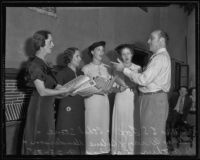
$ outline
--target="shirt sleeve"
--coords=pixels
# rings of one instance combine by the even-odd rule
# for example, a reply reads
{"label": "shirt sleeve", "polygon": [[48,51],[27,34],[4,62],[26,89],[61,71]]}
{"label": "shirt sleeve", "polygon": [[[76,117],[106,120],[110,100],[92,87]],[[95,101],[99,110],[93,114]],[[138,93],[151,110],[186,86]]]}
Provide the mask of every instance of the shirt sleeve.
{"label": "shirt sleeve", "polygon": [[167,60],[164,55],[158,55],[154,57],[147,67],[147,69],[142,73],[138,73],[134,71],[129,70],[131,69],[125,68],[123,71],[123,73],[133,81],[136,83],[137,83],[142,86],[146,86],[154,80],[162,69],[162,67]]}
{"label": "shirt sleeve", "polygon": [[130,67],[130,70],[135,71],[137,71],[138,72],[141,68],[139,65],[133,64],[134,65]]}

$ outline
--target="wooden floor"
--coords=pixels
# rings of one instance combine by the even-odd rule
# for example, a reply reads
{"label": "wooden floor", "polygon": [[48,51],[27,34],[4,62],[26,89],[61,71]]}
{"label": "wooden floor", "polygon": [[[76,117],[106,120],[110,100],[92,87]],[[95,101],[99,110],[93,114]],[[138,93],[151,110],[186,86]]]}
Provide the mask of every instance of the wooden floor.
{"label": "wooden floor", "polygon": [[172,142],[174,149],[174,150],[170,152],[170,155],[188,155],[195,156],[196,154],[196,137],[194,137],[193,142],[193,144],[191,148],[190,143],[184,142],[185,143],[181,142],[179,147],[177,147],[176,143],[177,145],[176,141],[177,142],[173,137]]}

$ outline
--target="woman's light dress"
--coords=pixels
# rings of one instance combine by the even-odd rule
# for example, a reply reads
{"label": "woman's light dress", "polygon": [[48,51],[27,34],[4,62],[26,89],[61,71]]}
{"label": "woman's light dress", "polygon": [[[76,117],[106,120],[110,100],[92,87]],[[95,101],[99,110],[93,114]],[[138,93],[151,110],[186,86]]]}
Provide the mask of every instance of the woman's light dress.
{"label": "woman's light dress", "polygon": [[[110,111],[109,100],[107,95],[99,95],[95,94],[88,98],[85,98],[85,120],[86,140],[86,154],[102,154],[110,152],[109,131],[109,121]],[[87,75],[93,78],[99,76],[107,79],[107,80],[111,78],[111,76],[108,72],[107,68],[106,67],[103,63],[99,65],[96,65],[92,63],[85,65],[82,69],[82,70],[86,76]]]}
{"label": "woman's light dress", "polygon": [[[134,154],[134,148],[135,138],[134,132],[135,134],[134,125],[134,116],[135,100],[134,88],[130,86],[135,84],[132,82],[126,77],[122,74],[120,74],[120,77],[125,83],[128,87],[125,91],[116,93],[114,104],[113,114],[112,121],[112,150],[112,154]],[[138,71],[141,67],[134,64],[131,64],[130,69]]]}

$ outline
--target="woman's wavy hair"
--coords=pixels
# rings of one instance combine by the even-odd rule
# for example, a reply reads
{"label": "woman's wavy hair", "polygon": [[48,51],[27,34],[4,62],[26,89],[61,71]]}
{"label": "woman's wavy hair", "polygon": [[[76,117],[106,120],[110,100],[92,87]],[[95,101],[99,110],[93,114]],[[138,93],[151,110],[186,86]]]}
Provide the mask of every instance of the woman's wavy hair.
{"label": "woman's wavy hair", "polygon": [[37,51],[40,49],[40,47],[44,47],[45,45],[45,40],[48,39],[48,35],[51,35],[51,32],[46,30],[42,30],[35,32],[32,38],[33,42],[33,46],[36,52]]}
{"label": "woman's wavy hair", "polygon": [[66,65],[71,62],[72,59],[76,51],[80,50],[79,49],[75,47],[72,47],[68,48],[64,51],[63,56],[64,64]]}

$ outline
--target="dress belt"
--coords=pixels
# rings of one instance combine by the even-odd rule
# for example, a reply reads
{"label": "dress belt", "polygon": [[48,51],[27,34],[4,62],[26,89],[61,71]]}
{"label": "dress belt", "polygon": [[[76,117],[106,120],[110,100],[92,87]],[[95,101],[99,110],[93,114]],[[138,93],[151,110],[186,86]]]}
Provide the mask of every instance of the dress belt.
{"label": "dress belt", "polygon": [[151,95],[161,93],[167,93],[162,90],[159,90],[155,92],[145,92],[147,93],[139,92],[143,95]]}

